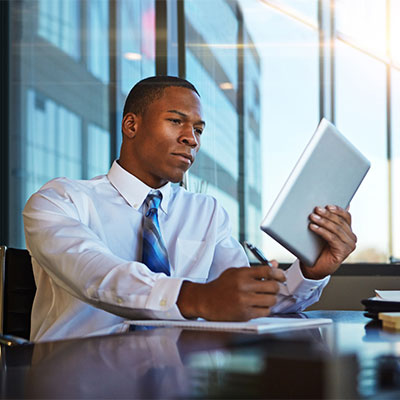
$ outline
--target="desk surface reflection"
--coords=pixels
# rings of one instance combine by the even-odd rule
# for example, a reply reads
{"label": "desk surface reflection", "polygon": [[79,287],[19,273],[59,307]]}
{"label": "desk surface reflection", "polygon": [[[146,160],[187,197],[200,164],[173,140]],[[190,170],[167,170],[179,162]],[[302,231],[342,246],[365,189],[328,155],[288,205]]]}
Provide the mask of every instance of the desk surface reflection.
{"label": "desk surface reflection", "polygon": [[363,312],[329,311],[325,312],[311,311],[303,314],[310,318],[333,318],[334,324],[319,328],[260,335],[162,328],[131,332],[121,335],[114,335],[44,343],[10,348],[1,348],[1,398],[92,398],[133,399],[158,398],[367,398],[383,394],[388,398],[399,398],[400,372],[396,370],[400,347],[400,335],[386,332],[363,316]]}

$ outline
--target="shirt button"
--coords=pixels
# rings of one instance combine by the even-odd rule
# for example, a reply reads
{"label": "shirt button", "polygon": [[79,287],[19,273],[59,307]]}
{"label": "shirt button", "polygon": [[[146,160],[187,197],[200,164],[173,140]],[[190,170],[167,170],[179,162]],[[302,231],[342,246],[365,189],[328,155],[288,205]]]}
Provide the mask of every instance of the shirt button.
{"label": "shirt button", "polygon": [[123,301],[122,298],[118,297],[117,299],[117,303],[120,304],[122,304]]}
{"label": "shirt button", "polygon": [[167,305],[167,301],[164,299],[162,299],[159,304],[161,307],[165,307]]}
{"label": "shirt button", "polygon": [[133,206],[135,209],[138,208],[138,204],[136,203],[134,203]]}

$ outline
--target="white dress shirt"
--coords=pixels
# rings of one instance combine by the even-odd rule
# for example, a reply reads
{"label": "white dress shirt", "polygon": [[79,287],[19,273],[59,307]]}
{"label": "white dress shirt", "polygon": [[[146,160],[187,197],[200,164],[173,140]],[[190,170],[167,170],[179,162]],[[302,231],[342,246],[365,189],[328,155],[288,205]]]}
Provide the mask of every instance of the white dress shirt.
{"label": "white dress shirt", "polygon": [[[146,318],[183,319],[176,304],[183,280],[205,282],[216,279],[226,268],[248,266],[249,262],[241,245],[232,237],[228,214],[212,196],[189,192],[182,188],[169,183],[159,189],[163,196],[158,214],[161,232],[168,252],[171,269],[171,277],[161,273],[154,273],[141,262],[143,203],[152,188],[142,182],[114,162],[108,174],[89,180],[54,179],[46,184],[28,200],[23,212],[27,248],[31,255],[37,290],[32,311],[31,340],[50,340],[118,332],[125,329],[124,319]],[[318,281],[308,280],[302,276],[299,263],[295,262],[286,272],[287,286],[282,285],[277,304],[273,308],[273,312],[298,312],[318,300],[321,292],[329,278]]]}

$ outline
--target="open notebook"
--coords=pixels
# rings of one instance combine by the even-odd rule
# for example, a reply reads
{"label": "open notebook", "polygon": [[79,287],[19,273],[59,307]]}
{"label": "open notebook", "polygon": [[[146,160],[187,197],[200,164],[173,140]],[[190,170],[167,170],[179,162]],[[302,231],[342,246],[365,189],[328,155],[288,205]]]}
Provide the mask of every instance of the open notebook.
{"label": "open notebook", "polygon": [[254,319],[247,322],[218,322],[201,320],[136,320],[126,321],[126,324],[138,326],[165,327],[175,327],[187,329],[204,330],[213,330],[239,332],[244,332],[261,333],[315,327],[332,323],[332,319],[318,318],[313,319],[291,318],[266,317]]}

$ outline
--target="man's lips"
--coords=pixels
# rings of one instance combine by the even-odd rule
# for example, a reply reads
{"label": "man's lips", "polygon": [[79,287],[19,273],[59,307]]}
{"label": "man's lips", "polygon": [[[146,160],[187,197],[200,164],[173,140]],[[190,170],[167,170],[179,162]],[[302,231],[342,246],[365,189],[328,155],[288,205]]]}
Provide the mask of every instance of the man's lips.
{"label": "man's lips", "polygon": [[172,155],[176,156],[182,160],[183,161],[190,165],[193,163],[194,159],[192,155],[187,153],[172,153]]}

